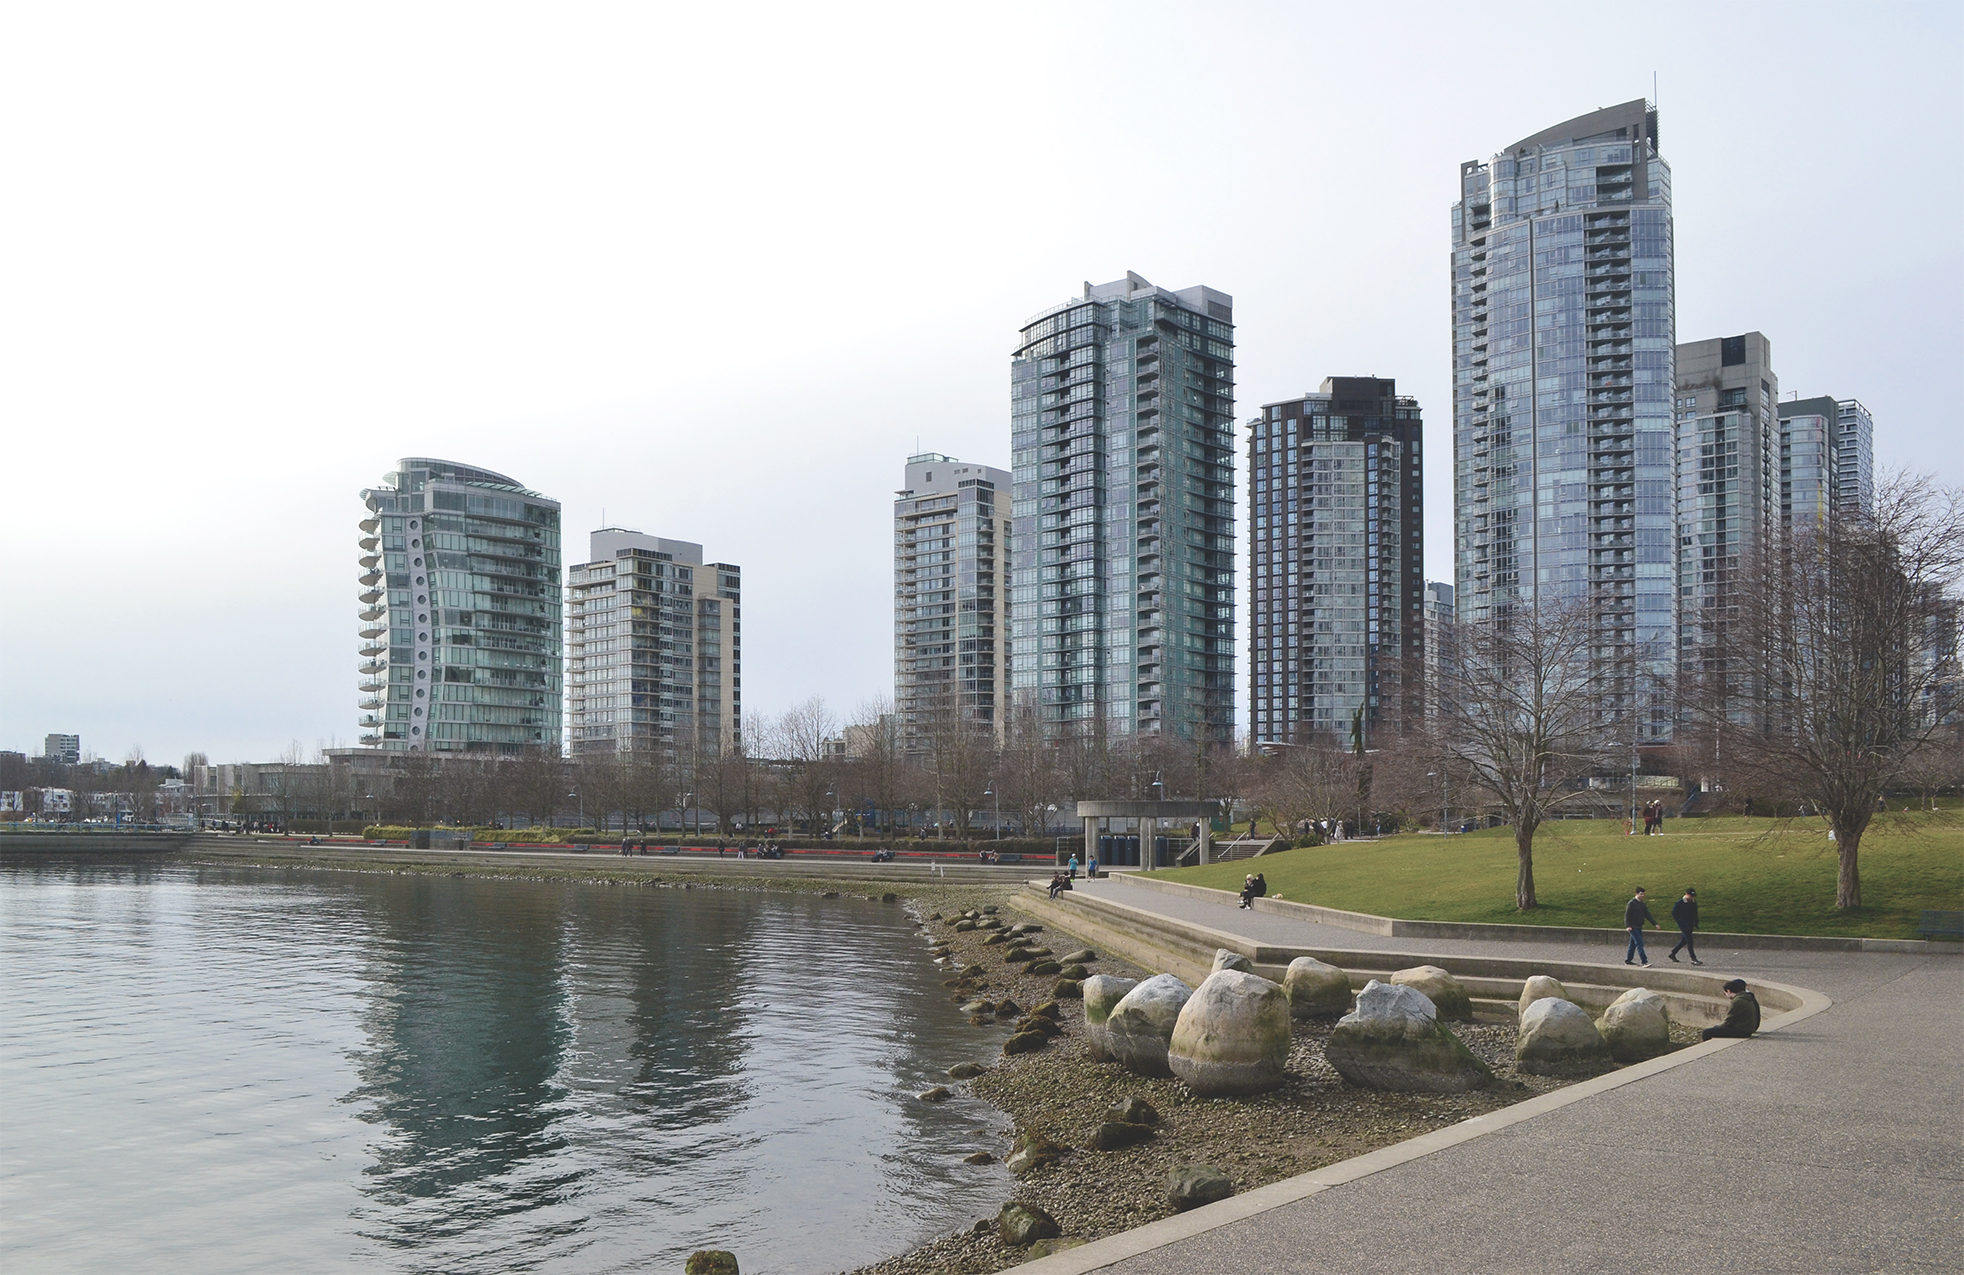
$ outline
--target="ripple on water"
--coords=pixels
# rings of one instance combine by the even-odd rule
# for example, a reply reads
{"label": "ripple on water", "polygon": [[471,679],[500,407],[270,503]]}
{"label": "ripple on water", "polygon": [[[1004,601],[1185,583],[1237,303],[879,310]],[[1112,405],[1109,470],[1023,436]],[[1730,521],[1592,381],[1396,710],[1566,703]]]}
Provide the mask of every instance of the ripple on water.
{"label": "ripple on water", "polygon": [[999,1167],[959,1164],[998,1114],[967,1099],[936,1106],[912,1098],[979,1043],[948,1001],[917,933],[896,906],[799,896],[277,870],[12,862],[0,866],[0,952],[8,977],[8,1009],[0,1023],[0,1084],[8,1096],[0,1143],[10,1265],[42,1271],[186,1267],[208,1272],[373,1269],[456,1272],[676,1269],[695,1247],[733,1248],[747,1273],[841,1270],[894,1253],[995,1208],[1007,1181]]}

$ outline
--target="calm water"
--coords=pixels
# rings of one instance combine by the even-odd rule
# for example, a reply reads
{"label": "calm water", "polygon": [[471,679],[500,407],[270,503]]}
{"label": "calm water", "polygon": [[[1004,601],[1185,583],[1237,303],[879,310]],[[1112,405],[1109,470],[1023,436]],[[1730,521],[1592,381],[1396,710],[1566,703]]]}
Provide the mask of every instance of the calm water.
{"label": "calm water", "polygon": [[695,1247],[732,1248],[746,1273],[836,1271],[879,1259],[993,1211],[1007,1191],[1001,1167],[961,1165],[1003,1118],[968,1098],[934,1107],[913,1098],[955,1062],[992,1053],[1001,1033],[976,1031],[958,1015],[901,907],[796,896],[276,870],[0,863],[0,1267],[24,1271],[676,1271]]}

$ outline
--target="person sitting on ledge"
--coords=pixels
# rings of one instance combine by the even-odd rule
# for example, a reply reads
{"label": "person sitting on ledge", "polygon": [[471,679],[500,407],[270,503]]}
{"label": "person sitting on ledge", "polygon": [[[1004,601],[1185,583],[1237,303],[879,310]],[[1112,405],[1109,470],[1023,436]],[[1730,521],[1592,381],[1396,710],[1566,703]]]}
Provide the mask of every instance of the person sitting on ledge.
{"label": "person sitting on ledge", "polygon": [[1722,990],[1732,1002],[1724,1022],[1717,1026],[1705,1029],[1701,1039],[1726,1038],[1751,1038],[1760,1027],[1761,1015],[1756,998],[1742,979],[1735,978],[1724,984]]}
{"label": "person sitting on ledge", "polygon": [[1061,870],[1054,873],[1052,880],[1049,885],[1049,898],[1054,901],[1060,891],[1072,889],[1072,885]]}

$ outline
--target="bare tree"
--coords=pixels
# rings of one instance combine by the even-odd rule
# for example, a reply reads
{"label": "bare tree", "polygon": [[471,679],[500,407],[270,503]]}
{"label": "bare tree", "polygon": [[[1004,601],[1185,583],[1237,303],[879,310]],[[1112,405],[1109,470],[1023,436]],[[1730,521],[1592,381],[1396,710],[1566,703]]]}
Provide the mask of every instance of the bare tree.
{"label": "bare tree", "polygon": [[569,790],[565,763],[556,753],[547,749],[529,748],[504,766],[508,785],[506,800],[512,807],[523,812],[535,826],[546,826],[565,806]]}
{"label": "bare tree", "polygon": [[837,721],[821,697],[815,696],[791,708],[778,719],[774,733],[775,751],[784,764],[780,805],[802,813],[812,824],[815,832],[824,811],[830,810],[824,794],[832,790],[828,744],[837,733]]}
{"label": "bare tree", "polygon": [[1617,667],[1599,655],[1591,610],[1584,602],[1542,601],[1459,632],[1459,658],[1450,695],[1445,697],[1446,742],[1443,760],[1459,789],[1491,802],[1514,827],[1517,852],[1516,908],[1525,912],[1537,906],[1533,873],[1533,842],[1538,826],[1563,806],[1588,799],[1588,778],[1608,768],[1609,676]]}
{"label": "bare tree", "polygon": [[1307,824],[1338,819],[1355,805],[1357,774],[1355,759],[1335,739],[1304,735],[1293,745],[1278,747],[1262,766],[1255,787],[1257,803],[1279,829],[1300,830]]}
{"label": "bare tree", "polygon": [[957,830],[966,837],[974,809],[982,803],[995,762],[995,739],[992,725],[976,721],[963,707],[944,698],[930,708],[923,723],[924,761],[934,786],[934,802],[938,817],[940,810],[951,809]]}
{"label": "bare tree", "polygon": [[1803,525],[1759,557],[1737,587],[1738,621],[1728,626],[1724,648],[1725,694],[1704,694],[1697,703],[1708,730],[1724,729],[1727,768],[1751,790],[1792,798],[1827,817],[1838,853],[1837,908],[1862,907],[1858,857],[1862,839],[1887,789],[1903,781],[1925,753],[1954,746],[1958,602],[1954,593],[1964,568],[1964,492],[1923,477],[1896,475],[1879,484],[1874,515],[1849,515]]}
{"label": "bare tree", "polygon": [[1008,707],[996,779],[1003,796],[1003,804],[1014,811],[1025,836],[1042,836],[1049,825],[1049,806],[1057,804],[1065,791],[1056,752],[1045,739],[1043,725],[1033,693],[1026,691],[1016,694]]}

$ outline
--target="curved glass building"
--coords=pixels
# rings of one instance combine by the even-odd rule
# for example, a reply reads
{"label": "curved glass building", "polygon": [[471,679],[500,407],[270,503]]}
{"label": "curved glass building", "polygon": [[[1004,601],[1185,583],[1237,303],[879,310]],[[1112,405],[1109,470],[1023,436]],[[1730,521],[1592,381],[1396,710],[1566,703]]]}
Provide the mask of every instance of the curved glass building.
{"label": "curved glass building", "polygon": [[501,474],[439,459],[406,458],[374,488],[361,492],[368,513],[359,525],[361,743],[382,749],[450,753],[515,753],[534,748],[560,752],[562,702],[561,505]]}

